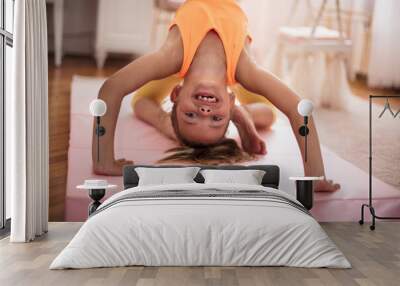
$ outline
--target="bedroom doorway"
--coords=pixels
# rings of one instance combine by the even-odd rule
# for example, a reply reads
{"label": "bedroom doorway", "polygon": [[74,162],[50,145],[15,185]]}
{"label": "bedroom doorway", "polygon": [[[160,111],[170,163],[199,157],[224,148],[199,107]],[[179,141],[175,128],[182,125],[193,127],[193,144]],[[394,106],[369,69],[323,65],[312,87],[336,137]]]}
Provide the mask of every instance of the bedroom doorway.
{"label": "bedroom doorway", "polygon": [[10,194],[7,192],[6,183],[5,153],[6,155],[5,145],[6,135],[5,137],[6,127],[5,114],[7,105],[6,100],[11,92],[12,85],[11,84],[11,76],[13,61],[12,53],[13,41],[13,29],[14,4],[15,0],[0,0],[0,236],[9,232],[11,212],[10,209]]}

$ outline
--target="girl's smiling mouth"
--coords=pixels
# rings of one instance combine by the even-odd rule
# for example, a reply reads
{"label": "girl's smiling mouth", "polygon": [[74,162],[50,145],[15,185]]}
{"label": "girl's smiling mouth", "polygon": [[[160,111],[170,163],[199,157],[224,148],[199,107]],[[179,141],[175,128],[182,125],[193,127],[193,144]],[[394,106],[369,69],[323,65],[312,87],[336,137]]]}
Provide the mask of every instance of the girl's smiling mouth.
{"label": "girl's smiling mouth", "polygon": [[217,103],[218,101],[218,99],[213,95],[205,93],[200,93],[195,95],[196,100],[198,100],[207,103]]}
{"label": "girl's smiling mouth", "polygon": [[215,105],[222,102],[219,96],[213,94],[213,93],[206,91],[197,91],[192,97],[194,101],[198,104],[205,105]]}

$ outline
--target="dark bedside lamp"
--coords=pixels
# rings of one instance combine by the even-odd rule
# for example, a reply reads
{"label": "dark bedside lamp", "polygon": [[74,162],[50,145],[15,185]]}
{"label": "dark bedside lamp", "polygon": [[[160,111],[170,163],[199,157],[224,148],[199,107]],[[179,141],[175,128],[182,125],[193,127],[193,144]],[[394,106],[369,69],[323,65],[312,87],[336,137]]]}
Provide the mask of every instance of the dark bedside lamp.
{"label": "dark bedside lamp", "polygon": [[[321,180],[325,178],[323,176],[319,177],[291,177],[288,179],[296,181],[296,197],[298,201],[302,203],[305,208],[309,210],[313,207],[313,182],[317,180]],[[302,99],[299,103],[297,108],[300,115],[304,117],[304,125],[299,128],[299,134],[305,138],[304,143],[304,159],[307,163],[307,137],[309,133],[308,122],[308,118],[311,114],[313,110],[313,102],[307,99]]]}
{"label": "dark bedside lamp", "polygon": [[90,104],[90,111],[91,115],[95,117],[96,121],[96,126],[95,131],[97,138],[97,160],[99,163],[100,151],[99,138],[105,134],[106,130],[102,125],[101,127],[101,122],[100,118],[105,114],[107,110],[107,106],[106,104],[103,100],[99,99],[94,99]]}
{"label": "dark bedside lamp", "polygon": [[108,184],[107,180],[97,179],[90,179],[84,181],[84,184],[80,185],[77,186],[77,190],[78,189],[88,190],[89,194],[89,196],[93,201],[89,204],[88,209],[88,215],[91,216],[97,209],[101,204],[100,200],[105,196],[106,190],[110,189],[114,189],[117,187],[116,185]]}

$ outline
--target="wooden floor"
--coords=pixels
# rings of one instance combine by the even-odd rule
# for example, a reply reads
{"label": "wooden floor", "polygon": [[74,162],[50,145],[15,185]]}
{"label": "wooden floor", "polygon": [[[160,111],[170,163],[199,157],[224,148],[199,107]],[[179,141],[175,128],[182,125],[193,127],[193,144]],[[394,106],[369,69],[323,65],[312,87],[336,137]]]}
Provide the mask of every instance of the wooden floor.
{"label": "wooden floor", "polygon": [[52,60],[53,57],[49,57],[49,154],[50,158],[49,167],[50,176],[49,203],[49,221],[64,221],[64,213],[65,197],[67,177],[67,159],[69,143],[70,123],[70,98],[72,78],[74,75],[107,77],[126,65],[130,60],[125,59],[108,61],[104,69],[97,69],[94,60],[88,57],[65,57],[61,68],[55,68]]}
{"label": "wooden floor", "polygon": [[389,286],[400,285],[400,222],[378,222],[376,231],[369,231],[368,225],[361,226],[355,223],[333,223],[321,224],[327,233],[343,252],[352,264],[353,269],[314,269],[279,267],[131,267],[76,270],[48,270],[49,265],[58,253],[63,249],[80,227],[82,223],[50,223],[49,233],[31,243],[25,244],[10,244],[7,238],[0,241],[0,286],[35,285],[133,285],[143,286],[164,285],[172,286],[185,285],[224,285],[231,286],[240,285],[244,286],[279,285],[358,285],[365,286],[376,285]]}

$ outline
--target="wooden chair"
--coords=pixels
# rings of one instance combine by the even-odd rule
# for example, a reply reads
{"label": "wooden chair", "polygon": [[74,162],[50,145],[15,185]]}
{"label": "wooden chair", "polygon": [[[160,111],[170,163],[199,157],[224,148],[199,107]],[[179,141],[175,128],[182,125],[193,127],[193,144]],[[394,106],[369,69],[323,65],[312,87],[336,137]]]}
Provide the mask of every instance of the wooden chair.
{"label": "wooden chair", "polygon": [[[311,99],[318,105],[336,108],[340,108],[344,106],[344,101],[350,92],[350,88],[347,81],[348,76],[353,77],[353,73],[351,67],[351,59],[352,43],[347,34],[343,31],[342,12],[340,5],[340,0],[335,0],[335,11],[336,29],[322,25],[323,16],[327,13],[327,4],[328,0],[322,0],[315,17],[312,9],[311,2],[307,0],[307,5],[309,13],[309,18],[313,20],[311,26],[285,26],[280,28],[277,47],[269,63],[269,67],[273,73],[287,81],[291,87],[299,93],[302,97]],[[299,1],[295,0],[289,15],[288,23],[293,18],[298,7]]]}

